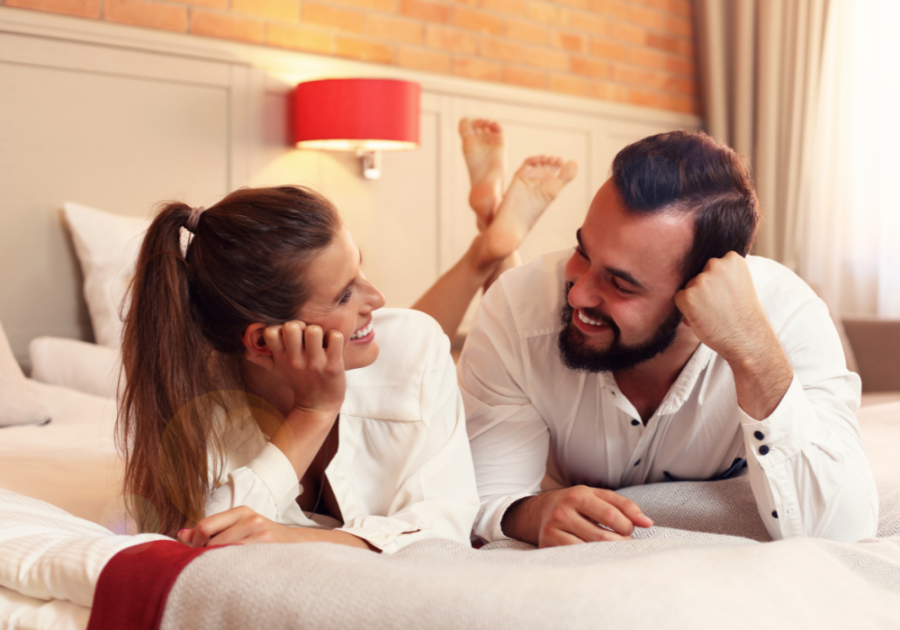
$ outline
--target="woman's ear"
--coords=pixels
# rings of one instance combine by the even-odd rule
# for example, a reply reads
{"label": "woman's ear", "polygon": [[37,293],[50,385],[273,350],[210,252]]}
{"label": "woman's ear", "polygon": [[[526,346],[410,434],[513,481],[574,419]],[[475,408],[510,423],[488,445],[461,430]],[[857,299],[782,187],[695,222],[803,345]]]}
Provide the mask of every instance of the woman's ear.
{"label": "woman's ear", "polygon": [[260,355],[272,357],[272,351],[268,348],[263,334],[267,326],[261,323],[253,323],[246,328],[241,338],[243,344],[246,349],[248,358],[251,359]]}

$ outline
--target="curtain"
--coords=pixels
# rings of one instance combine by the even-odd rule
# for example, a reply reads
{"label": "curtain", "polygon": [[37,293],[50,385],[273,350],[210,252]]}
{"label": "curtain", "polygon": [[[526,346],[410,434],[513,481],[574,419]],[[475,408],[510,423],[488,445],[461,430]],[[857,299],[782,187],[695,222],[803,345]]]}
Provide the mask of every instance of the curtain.
{"label": "curtain", "polygon": [[900,3],[896,0],[832,0],[834,6],[829,11],[819,104],[813,122],[814,131],[810,157],[802,177],[798,247],[802,254],[798,271],[816,289],[836,313],[900,318],[900,127],[897,120],[900,110],[900,43],[895,30],[900,21]]}
{"label": "curtain", "polygon": [[799,264],[797,232],[800,220],[801,176],[810,169],[806,165],[814,138],[811,127],[817,102],[828,0],[694,0],[702,100],[708,133],[747,158],[756,184],[763,218],[754,253],[774,259],[796,270]]}

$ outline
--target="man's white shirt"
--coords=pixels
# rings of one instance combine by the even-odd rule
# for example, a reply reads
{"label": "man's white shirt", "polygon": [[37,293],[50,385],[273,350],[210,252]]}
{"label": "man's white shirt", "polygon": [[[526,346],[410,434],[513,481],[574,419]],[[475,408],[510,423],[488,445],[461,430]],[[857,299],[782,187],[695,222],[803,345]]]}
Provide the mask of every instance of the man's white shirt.
{"label": "man's white shirt", "polygon": [[771,260],[751,256],[747,260],[760,300],[795,372],[792,384],[775,411],[761,422],[751,418],[738,407],[733,375],[727,362],[701,343],[646,426],[609,372],[591,373],[570,370],[562,363],[557,345],[565,287],[563,269],[572,249],[541,257],[502,276],[485,295],[457,367],[482,504],[473,531],[487,542],[506,539],[500,525],[505,511],[516,500],[549,489],[579,485],[612,489],[662,481],[709,480],[742,473],[745,464],[761,518],[774,540],[809,535],[847,542],[875,535],[877,523],[877,494],[855,415],[860,403],[860,377],[848,371],[838,335],[824,303],[792,272]]}

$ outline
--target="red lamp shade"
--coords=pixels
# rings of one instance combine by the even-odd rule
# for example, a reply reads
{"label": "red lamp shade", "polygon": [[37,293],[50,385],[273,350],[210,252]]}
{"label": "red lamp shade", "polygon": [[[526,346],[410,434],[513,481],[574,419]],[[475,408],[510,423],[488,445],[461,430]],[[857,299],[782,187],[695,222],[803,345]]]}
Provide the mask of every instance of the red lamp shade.
{"label": "red lamp shade", "polygon": [[355,78],[318,80],[298,84],[295,91],[295,141],[298,148],[350,151],[391,151],[417,148],[419,141],[420,86],[415,83],[396,80]]}

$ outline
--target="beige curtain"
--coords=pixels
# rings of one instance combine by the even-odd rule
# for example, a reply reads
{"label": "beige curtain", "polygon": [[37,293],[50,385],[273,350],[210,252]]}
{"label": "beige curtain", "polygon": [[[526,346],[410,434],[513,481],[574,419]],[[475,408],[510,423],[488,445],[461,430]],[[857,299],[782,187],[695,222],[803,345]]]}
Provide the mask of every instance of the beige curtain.
{"label": "beige curtain", "polygon": [[817,101],[828,0],[694,0],[702,99],[708,133],[747,157],[755,180],[764,218],[754,251],[796,269],[799,259],[797,231],[801,193],[801,176],[811,153],[812,127]]}

